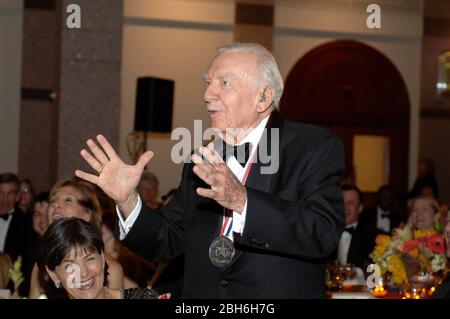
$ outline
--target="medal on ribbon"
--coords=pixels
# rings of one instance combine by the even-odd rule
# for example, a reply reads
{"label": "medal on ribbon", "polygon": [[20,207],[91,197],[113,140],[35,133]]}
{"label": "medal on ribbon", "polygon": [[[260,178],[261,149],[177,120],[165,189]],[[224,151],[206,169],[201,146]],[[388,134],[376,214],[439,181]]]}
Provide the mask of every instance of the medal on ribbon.
{"label": "medal on ribbon", "polygon": [[212,263],[216,266],[222,268],[228,266],[231,262],[235,254],[234,244],[232,240],[225,236],[221,235],[214,240],[211,244],[209,250],[209,257]]}

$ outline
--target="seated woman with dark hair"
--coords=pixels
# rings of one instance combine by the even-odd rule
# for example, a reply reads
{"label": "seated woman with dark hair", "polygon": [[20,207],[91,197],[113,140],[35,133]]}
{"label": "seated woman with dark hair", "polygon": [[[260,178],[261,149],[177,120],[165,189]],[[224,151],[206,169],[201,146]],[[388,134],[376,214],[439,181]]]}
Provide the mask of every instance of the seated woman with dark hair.
{"label": "seated woman with dark hair", "polygon": [[[58,181],[52,188],[50,194],[50,202],[47,210],[48,224],[51,224],[58,219],[71,217],[78,218],[90,223],[95,227],[101,229],[102,209],[97,194],[93,185],[75,178]],[[123,269],[116,260],[106,253],[104,255],[108,267],[107,284],[109,288],[120,289],[124,288],[124,282]],[[47,293],[45,285],[42,285],[42,279],[35,264],[32,271],[29,298],[38,298]]]}
{"label": "seated woman with dark hair", "polygon": [[43,237],[38,254],[38,266],[48,284],[54,291],[53,298],[73,299],[167,299],[170,295],[158,295],[155,291],[148,288],[114,289],[105,286],[105,280],[106,266],[104,254],[104,245],[100,234],[93,224],[77,218],[64,218],[56,221],[48,228]]}
{"label": "seated woman with dark hair", "polygon": [[44,233],[48,225],[47,211],[49,204],[49,192],[39,192],[35,198],[34,204],[32,206],[32,225],[33,229],[36,234],[37,238],[40,238]]}

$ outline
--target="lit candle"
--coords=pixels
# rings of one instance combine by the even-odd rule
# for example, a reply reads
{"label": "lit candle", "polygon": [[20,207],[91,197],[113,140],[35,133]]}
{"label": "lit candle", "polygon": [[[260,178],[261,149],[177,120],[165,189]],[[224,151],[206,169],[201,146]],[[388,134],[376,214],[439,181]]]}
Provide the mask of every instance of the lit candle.
{"label": "lit candle", "polygon": [[378,298],[382,298],[386,296],[388,292],[384,287],[384,286],[380,285],[382,286],[376,286],[372,291],[373,296]]}

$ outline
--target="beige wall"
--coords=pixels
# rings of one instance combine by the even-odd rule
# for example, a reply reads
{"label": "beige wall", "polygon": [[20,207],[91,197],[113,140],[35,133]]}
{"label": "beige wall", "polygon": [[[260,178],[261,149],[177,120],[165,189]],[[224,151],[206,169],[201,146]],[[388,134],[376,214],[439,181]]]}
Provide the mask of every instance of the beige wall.
{"label": "beige wall", "polygon": [[17,172],[20,106],[20,85],[22,42],[22,26],[23,4],[22,0],[0,0],[0,44],[0,82],[0,148],[1,152],[0,161],[0,172]]}
{"label": "beige wall", "polygon": [[[133,125],[136,82],[138,76],[156,76],[175,80],[175,96],[173,122],[173,128],[182,126],[192,129],[194,119],[207,120],[201,96],[203,90],[202,75],[217,45],[233,40],[232,27],[234,23],[234,2],[225,0],[208,1],[204,0],[125,0],[124,5],[125,20],[123,37],[122,74],[122,96],[120,142],[120,153],[124,158],[128,158],[125,141]],[[419,116],[420,62],[423,4],[421,0],[411,0],[406,2],[379,1],[382,7],[382,28],[378,30],[369,30],[366,25],[368,15],[363,1],[358,2],[319,0],[280,0],[275,3],[275,31],[273,52],[279,64],[284,79],[299,59],[311,49],[326,42],[338,39],[355,39],[372,46],[386,55],[399,70],[406,84],[409,94],[411,106],[410,122],[411,126],[409,173],[410,184],[414,181],[418,156]],[[170,159],[170,149],[176,142],[160,136],[151,136],[147,146],[157,154],[147,169],[154,171],[160,176],[162,194],[177,185],[181,171],[181,165],[174,165]]]}
{"label": "beige wall", "polygon": [[421,118],[420,155],[432,159],[435,165],[436,173],[436,177],[438,182],[439,200],[448,203],[450,202],[450,190],[449,186],[450,184],[449,180],[450,172],[450,145],[448,137],[450,133],[450,118]]}
{"label": "beige wall", "polygon": [[[192,131],[194,119],[204,120],[204,129],[209,123],[202,98],[204,86],[202,77],[218,45],[232,41],[232,26],[234,19],[234,6],[232,2],[183,1],[163,0],[148,1],[140,0],[124,0],[123,50],[122,55],[122,97],[120,131],[120,155],[130,161],[126,146],[126,135],[133,130],[136,84],[137,76],[152,76],[175,80],[173,120],[173,128],[185,127]],[[156,154],[147,169],[156,173],[160,180],[160,187],[162,195],[177,186],[181,175],[182,165],[172,163],[170,156],[171,148],[178,141],[172,141],[169,137],[151,135],[146,148],[153,150]]]}
{"label": "beige wall", "polygon": [[381,5],[381,15],[382,25],[381,29],[368,29],[366,25],[368,14],[362,2],[355,2],[351,4],[345,1],[307,0],[300,2],[285,0],[279,2],[275,9],[275,25],[274,54],[279,64],[280,70],[284,79],[295,64],[302,56],[312,49],[327,42],[340,39],[350,39],[360,41],[375,48],[387,56],[397,68],[405,81],[409,95],[411,107],[410,118],[410,128],[409,184],[412,185],[416,176],[416,171],[418,155],[420,71],[421,38],[422,34],[422,0],[411,0],[398,6],[383,4],[383,1],[375,2]]}

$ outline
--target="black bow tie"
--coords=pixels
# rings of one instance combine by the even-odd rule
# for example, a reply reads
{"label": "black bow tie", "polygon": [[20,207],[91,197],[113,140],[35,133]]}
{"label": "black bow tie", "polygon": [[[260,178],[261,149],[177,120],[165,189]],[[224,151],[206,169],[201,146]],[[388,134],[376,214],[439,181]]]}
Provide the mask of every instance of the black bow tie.
{"label": "black bow tie", "polygon": [[9,217],[11,214],[7,213],[9,214],[0,215],[0,219],[1,218],[6,221],[7,221]]}
{"label": "black bow tie", "polygon": [[346,227],[344,231],[346,231],[352,235],[353,235],[355,231],[355,227],[353,226],[351,227]]}
{"label": "black bow tie", "polygon": [[389,213],[382,213],[381,216],[381,218],[388,218],[389,217]]}
{"label": "black bow tie", "polygon": [[233,145],[227,144],[223,141],[222,157],[225,163],[226,163],[228,159],[230,156],[234,156],[241,166],[244,167],[248,160],[250,155],[251,149],[251,143],[248,142],[240,145]]}

